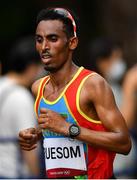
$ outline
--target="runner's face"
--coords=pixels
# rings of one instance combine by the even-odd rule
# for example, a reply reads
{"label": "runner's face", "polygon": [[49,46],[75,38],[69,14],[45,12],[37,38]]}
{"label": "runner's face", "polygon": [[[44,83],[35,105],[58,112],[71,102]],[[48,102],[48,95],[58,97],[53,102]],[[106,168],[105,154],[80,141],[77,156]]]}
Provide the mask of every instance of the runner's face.
{"label": "runner's face", "polygon": [[61,21],[57,20],[48,20],[44,21],[45,20],[41,21],[40,22],[37,27],[36,32],[36,48],[40,55],[42,61],[45,67],[45,70],[52,71],[56,71],[56,70],[61,68],[65,63],[68,60],[70,51],[69,50],[69,41],[64,30],[63,24]]}

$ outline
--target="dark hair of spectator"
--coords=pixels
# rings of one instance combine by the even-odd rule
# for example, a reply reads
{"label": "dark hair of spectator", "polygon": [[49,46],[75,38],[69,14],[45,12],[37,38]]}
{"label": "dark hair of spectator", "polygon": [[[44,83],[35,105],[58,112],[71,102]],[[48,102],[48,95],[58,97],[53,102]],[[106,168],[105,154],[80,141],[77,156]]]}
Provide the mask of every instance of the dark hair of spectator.
{"label": "dark hair of spectator", "polygon": [[7,64],[7,71],[13,71],[21,73],[22,72],[31,64],[37,64],[41,63],[39,55],[37,51],[36,52],[35,43],[35,38],[32,36],[27,36],[29,37],[22,38],[16,41],[16,42],[12,47],[9,54]]}
{"label": "dark hair of spectator", "polygon": [[97,71],[96,63],[99,61],[105,60],[110,57],[113,51],[117,49],[121,49],[122,47],[120,43],[110,38],[102,37],[101,38],[99,37],[92,41],[89,47],[89,49],[90,59],[92,64],[93,70]]}

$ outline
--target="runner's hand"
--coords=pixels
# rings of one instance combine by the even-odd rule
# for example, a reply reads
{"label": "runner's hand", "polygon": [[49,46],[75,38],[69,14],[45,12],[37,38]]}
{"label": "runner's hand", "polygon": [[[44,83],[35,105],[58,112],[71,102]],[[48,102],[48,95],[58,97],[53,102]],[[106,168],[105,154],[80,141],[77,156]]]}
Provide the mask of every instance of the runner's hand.
{"label": "runner's hand", "polygon": [[34,128],[27,128],[29,129],[21,130],[19,133],[19,142],[21,149],[29,151],[37,147],[38,135],[37,130]]}
{"label": "runner's hand", "polygon": [[64,117],[58,113],[54,111],[47,109],[43,108],[40,110],[40,114],[38,118],[38,122],[41,129],[47,129],[52,131],[58,133],[65,135],[68,135],[68,131],[70,124],[71,123],[66,122],[65,117]]}

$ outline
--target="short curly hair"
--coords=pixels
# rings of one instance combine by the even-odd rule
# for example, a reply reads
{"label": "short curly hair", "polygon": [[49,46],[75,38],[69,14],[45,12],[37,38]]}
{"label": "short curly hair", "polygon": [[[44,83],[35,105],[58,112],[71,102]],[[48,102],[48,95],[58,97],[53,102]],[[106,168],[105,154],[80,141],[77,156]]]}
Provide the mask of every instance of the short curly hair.
{"label": "short curly hair", "polygon": [[43,9],[38,13],[36,21],[36,25],[38,25],[40,21],[45,20],[45,21],[48,20],[60,20],[62,23],[63,21],[65,32],[68,38],[71,37],[76,36],[76,23],[77,19],[75,15],[75,21],[74,19],[74,15],[71,11],[64,8],[46,8],[48,9]]}

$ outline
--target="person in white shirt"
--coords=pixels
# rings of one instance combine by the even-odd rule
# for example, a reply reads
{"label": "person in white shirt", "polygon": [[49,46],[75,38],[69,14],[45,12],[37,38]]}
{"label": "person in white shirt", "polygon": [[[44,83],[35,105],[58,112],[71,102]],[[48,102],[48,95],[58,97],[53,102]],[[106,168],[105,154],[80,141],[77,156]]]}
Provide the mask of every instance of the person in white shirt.
{"label": "person in white shirt", "polygon": [[35,43],[34,38],[30,36],[17,41],[10,51],[9,56],[7,63],[7,73],[0,77],[0,137],[0,178],[17,178],[38,177],[40,176],[39,165],[39,152],[35,150],[31,152],[27,152],[20,149],[17,139],[19,130],[23,128],[28,128],[36,125],[36,122],[33,108],[34,100],[32,95],[29,90],[29,88],[41,69],[41,65],[40,62],[39,57],[35,50]]}

